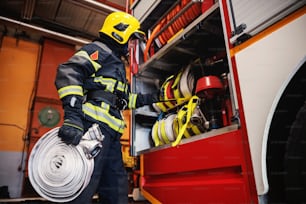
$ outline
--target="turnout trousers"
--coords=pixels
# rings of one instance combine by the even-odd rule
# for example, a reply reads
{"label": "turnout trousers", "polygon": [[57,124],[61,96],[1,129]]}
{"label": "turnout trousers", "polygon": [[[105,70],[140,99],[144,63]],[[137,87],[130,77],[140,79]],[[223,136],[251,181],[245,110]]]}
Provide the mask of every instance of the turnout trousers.
{"label": "turnout trousers", "polygon": [[[99,124],[100,129],[104,136],[104,139],[102,143],[102,148],[100,152],[94,159],[94,170],[90,181],[88,185],[80,195],[74,200],[68,203],[81,204],[88,204],[92,203],[92,198],[97,192],[99,196],[98,202],[104,204],[128,204],[128,178],[123,162],[122,157],[122,153],[120,140],[121,134],[108,127],[106,124]],[[84,127],[89,128],[92,124],[92,122],[84,121]]]}

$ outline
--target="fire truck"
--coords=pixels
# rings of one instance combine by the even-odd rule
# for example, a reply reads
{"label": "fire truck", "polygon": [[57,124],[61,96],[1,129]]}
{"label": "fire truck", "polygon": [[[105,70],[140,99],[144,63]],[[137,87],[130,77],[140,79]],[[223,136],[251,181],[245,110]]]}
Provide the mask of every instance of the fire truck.
{"label": "fire truck", "polygon": [[[241,1],[237,0],[203,1],[144,1],[134,1],[132,12],[140,21],[148,33],[148,43],[144,46],[139,45],[134,47],[132,68],[134,91],[154,91],[157,87],[164,102],[159,103],[153,110],[135,110],[132,115],[132,152],[140,157],[140,185],[142,194],[153,203],[258,203],[275,202],[298,203],[305,200],[305,134],[305,90],[306,30],[305,1]],[[194,94],[199,98],[193,108]],[[147,124],[154,114],[157,119]],[[179,98],[190,99],[180,103]],[[170,99],[177,99],[176,104]]]}
{"label": "fire truck", "polygon": [[[126,2],[128,11],[138,19],[147,35],[147,42],[142,42],[135,40],[130,43],[130,62],[127,77],[131,83],[133,92],[151,93],[155,92],[159,94],[160,102],[134,110],[124,112],[127,128],[122,139],[124,162],[130,173],[131,187],[131,194],[134,200],[146,200],[151,203],[305,203],[306,180],[305,175],[306,161],[305,157],[306,89],[306,14],[305,0],[256,0],[242,1],[234,0],[130,0]],[[61,124],[63,112],[53,83],[57,65],[70,57],[77,48],[90,40],[75,38],[53,31],[0,16],[0,20],[3,24],[0,55],[1,110],[0,125],[1,138],[0,147],[0,202],[7,202],[11,200],[2,198],[25,198],[33,191],[28,176],[27,165],[28,157],[34,145],[44,133]]]}

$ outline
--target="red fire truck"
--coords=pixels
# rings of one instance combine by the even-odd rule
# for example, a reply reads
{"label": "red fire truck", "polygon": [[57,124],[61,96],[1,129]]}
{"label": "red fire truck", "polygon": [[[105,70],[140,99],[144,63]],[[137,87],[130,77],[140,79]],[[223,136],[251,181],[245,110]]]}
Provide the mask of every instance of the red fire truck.
{"label": "red fire truck", "polygon": [[[306,107],[305,103],[306,55],[306,28],[305,1],[244,1],[234,0],[206,1],[147,1],[143,0],[132,3],[132,12],[139,19],[148,33],[148,41],[146,45],[135,45],[132,58],[133,86],[135,91],[154,91],[157,87],[164,102],[157,104],[153,110],[147,109],[134,111],[132,116],[133,154],[141,156],[140,186],[142,194],[153,203],[273,203],[277,202],[296,203],[305,202],[305,127]],[[195,94],[199,99],[192,108]],[[155,115],[156,119],[149,123],[145,123],[151,119]],[[180,98],[188,100],[180,103]]]}
{"label": "red fire truck", "polygon": [[[122,139],[125,164],[130,172],[132,193],[134,200],[144,199],[151,203],[306,203],[305,193],[305,171],[306,75],[306,14],[305,0],[250,0],[246,1],[234,0],[130,0],[125,2],[129,10],[141,23],[142,29],[147,33],[147,42],[133,41],[130,45],[130,80],[134,92],[159,92],[161,102],[129,112],[124,113],[127,120],[127,129]],[[94,1],[26,1],[35,2],[31,8],[42,8],[37,11],[24,16],[27,22],[13,20],[1,15],[0,72],[0,88],[3,98],[0,102],[0,129],[1,139],[0,146],[0,202],[8,202],[13,200],[1,198],[14,198],[27,197],[32,190],[27,173],[27,160],[33,146],[42,135],[62,122],[62,111],[60,102],[53,84],[57,65],[66,60],[74,53],[76,47],[90,41],[83,36],[82,39],[57,32],[67,19],[69,8],[81,11],[94,21],[100,15],[81,10],[93,6],[93,12],[100,9]],[[12,3],[14,8],[10,13],[22,6],[18,1],[2,1],[0,5],[7,7]],[[59,21],[52,31],[37,25],[42,22],[45,27],[54,19]],[[64,15],[59,17],[53,18],[41,11],[46,8],[55,15]],[[31,19],[36,25],[32,25],[29,19],[31,15],[42,17]],[[76,28],[75,21],[68,21],[73,24],[70,28]]]}

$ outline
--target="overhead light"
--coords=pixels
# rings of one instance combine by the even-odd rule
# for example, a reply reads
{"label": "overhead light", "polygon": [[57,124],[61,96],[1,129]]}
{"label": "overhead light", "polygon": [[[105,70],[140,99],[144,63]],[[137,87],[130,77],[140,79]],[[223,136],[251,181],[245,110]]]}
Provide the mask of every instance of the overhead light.
{"label": "overhead light", "polygon": [[32,19],[33,14],[36,2],[36,0],[25,0],[24,2],[24,6],[22,16],[21,16],[23,19],[30,20]]}

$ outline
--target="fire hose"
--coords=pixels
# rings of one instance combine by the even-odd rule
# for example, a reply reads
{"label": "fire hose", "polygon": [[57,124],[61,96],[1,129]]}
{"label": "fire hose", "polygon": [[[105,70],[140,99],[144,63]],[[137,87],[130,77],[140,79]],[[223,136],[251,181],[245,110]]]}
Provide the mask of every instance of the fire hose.
{"label": "fire hose", "polygon": [[75,146],[71,145],[66,145],[58,136],[58,127],[51,130],[43,135],[34,146],[29,157],[29,164],[28,169],[30,182],[38,194],[49,201],[58,202],[68,202],[76,198],[84,189],[89,183],[94,167],[94,158],[101,150],[104,137],[98,125],[94,124],[83,136],[79,145]]}
{"label": "fire hose", "polygon": [[188,138],[194,135],[196,135],[207,131],[209,127],[209,122],[198,106],[200,102],[200,100],[197,96],[193,96],[177,113],[171,113],[165,116],[161,115],[154,124],[152,128],[151,135],[155,146],[159,146],[165,144],[170,144],[170,142],[172,146],[177,146],[181,141],[183,137]]}

